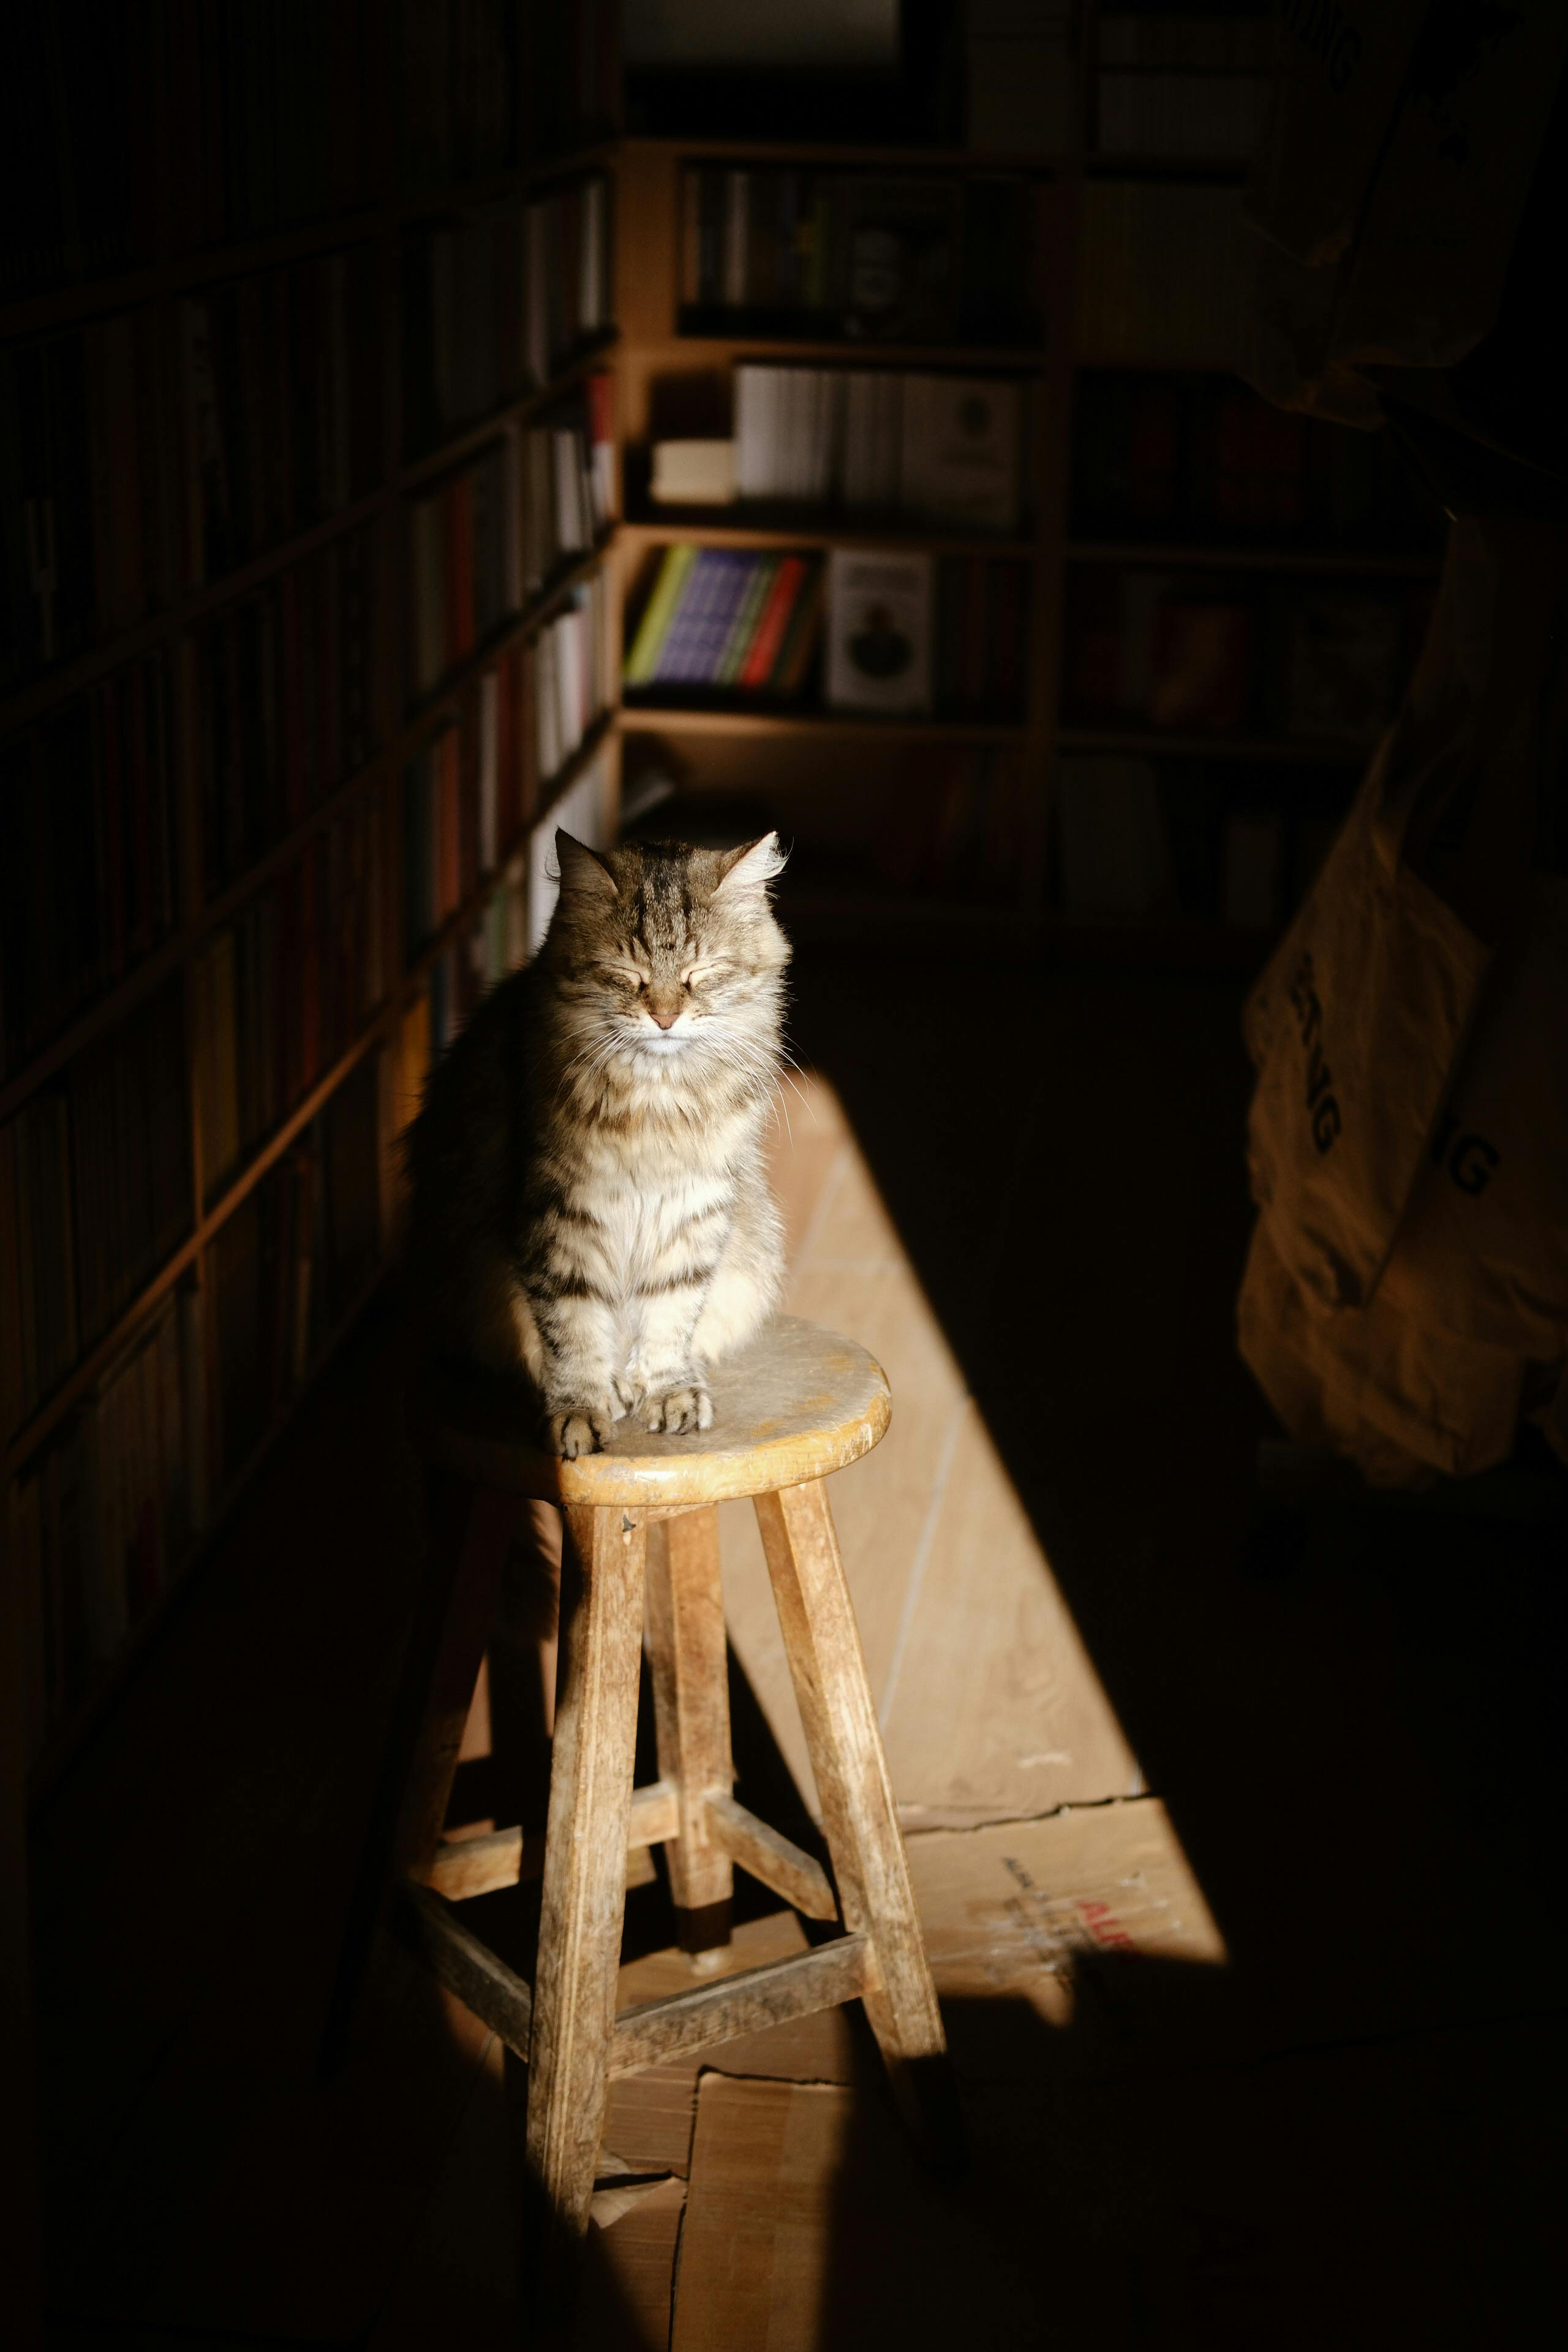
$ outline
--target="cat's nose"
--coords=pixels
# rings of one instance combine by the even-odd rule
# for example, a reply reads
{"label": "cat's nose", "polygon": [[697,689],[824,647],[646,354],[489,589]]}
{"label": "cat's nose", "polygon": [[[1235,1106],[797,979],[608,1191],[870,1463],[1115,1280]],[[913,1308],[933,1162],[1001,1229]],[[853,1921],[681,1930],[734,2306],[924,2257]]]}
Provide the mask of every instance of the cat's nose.
{"label": "cat's nose", "polygon": [[679,1007],[665,1013],[650,1005],[648,1009],[651,1016],[659,1028],[666,1031],[672,1027],[679,1015]]}

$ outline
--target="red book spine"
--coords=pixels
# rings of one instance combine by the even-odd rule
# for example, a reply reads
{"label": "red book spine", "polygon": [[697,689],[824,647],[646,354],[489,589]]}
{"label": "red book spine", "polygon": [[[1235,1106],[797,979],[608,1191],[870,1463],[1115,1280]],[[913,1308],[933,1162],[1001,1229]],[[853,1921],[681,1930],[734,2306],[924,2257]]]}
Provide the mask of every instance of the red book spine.
{"label": "red book spine", "polygon": [[755,689],[766,684],[806,571],[805,560],[796,556],[784,558],[757,626],[751,648],[738,681],[742,689]]}

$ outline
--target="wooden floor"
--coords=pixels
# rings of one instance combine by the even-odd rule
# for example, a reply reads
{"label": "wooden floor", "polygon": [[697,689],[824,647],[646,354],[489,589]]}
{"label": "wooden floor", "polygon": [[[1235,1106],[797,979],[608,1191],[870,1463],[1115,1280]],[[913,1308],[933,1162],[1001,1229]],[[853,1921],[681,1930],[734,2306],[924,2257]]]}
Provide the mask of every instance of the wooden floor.
{"label": "wooden floor", "polygon": [[[606,2128],[584,2344],[715,2352],[880,2346],[1256,2347],[1531,2345],[1555,2228],[1552,2150],[1563,2100],[1560,1966],[1563,1565],[1558,1534],[1356,1509],[1304,1526],[1259,1519],[1251,1465],[1267,1421],[1233,1355],[1230,1310],[1246,1234],[1237,990],[1206,978],[908,965],[803,958],[796,1030],[805,1076],[778,1135],[795,1310],[845,1328],[882,1358],[896,1396],[893,1432],[833,1493],[964,2098],[973,2161],[962,2180],[922,2176],[891,2121],[859,2021],[834,2013],[622,2082]],[[321,2089],[314,2044],[416,1567],[418,1485],[397,1417],[405,1342],[394,1298],[347,1350],[191,1590],[131,1693],[45,1811],[35,1848],[51,2343],[64,2347],[496,2346],[518,2342],[516,2069],[464,2011],[389,1948],[346,2072]],[[752,1528],[740,1507],[724,1528],[741,1795],[807,1838],[812,1793]],[[624,1998],[684,1982],[658,1882],[630,1893]],[[800,1926],[755,1888],[736,1940],[736,1966],[800,1948]],[[492,1737],[459,1777],[465,1818],[493,1819],[505,1727],[498,1677]],[[491,1896],[484,1932],[527,1945],[527,1900]]]}

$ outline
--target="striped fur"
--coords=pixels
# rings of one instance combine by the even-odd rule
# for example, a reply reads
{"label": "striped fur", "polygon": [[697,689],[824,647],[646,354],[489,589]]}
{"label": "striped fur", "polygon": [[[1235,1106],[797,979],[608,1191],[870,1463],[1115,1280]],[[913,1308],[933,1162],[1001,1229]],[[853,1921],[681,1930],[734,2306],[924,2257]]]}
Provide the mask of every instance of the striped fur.
{"label": "striped fur", "polygon": [[410,1262],[437,1346],[497,1370],[527,1373],[541,1397],[549,1444],[568,1457],[597,1449],[628,1412],[651,1432],[705,1429],[712,1421],[709,1370],[766,1319],[782,1282],[782,1228],[765,1181],[763,1139],[778,1075],[786,943],[769,905],[768,886],[784,864],[774,834],[727,854],[668,844],[633,844],[601,856],[558,832],[562,897],[537,961],[492,992],[437,1070],[406,1143],[413,1192]]}

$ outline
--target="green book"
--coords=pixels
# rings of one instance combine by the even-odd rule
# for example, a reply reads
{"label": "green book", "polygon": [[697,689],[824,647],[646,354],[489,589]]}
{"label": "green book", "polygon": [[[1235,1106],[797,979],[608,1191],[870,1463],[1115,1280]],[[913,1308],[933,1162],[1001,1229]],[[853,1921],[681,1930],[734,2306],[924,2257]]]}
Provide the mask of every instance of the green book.
{"label": "green book", "polygon": [[624,665],[623,678],[627,688],[647,685],[654,676],[663,644],[683,586],[698,551],[690,543],[680,543],[668,549],[635,640]]}
{"label": "green book", "polygon": [[737,683],[754,641],[756,631],[782,561],[778,556],[763,556],[756,562],[712,677],[713,686],[726,688]]}

